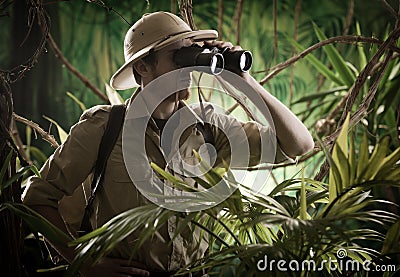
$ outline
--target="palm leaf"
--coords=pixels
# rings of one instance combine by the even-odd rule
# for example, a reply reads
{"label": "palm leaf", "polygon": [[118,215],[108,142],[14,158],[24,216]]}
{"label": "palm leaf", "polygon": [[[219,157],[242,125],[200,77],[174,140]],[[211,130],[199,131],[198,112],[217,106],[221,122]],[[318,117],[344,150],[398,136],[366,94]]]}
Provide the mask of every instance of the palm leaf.
{"label": "palm leaf", "polygon": [[[327,55],[334,68],[346,85],[349,87],[354,83],[355,78],[351,71],[342,57],[339,53],[334,47],[333,45],[329,44],[323,48]],[[327,38],[325,35],[318,26],[314,23],[313,24],[314,29],[316,33],[316,34],[320,41],[326,40]]]}

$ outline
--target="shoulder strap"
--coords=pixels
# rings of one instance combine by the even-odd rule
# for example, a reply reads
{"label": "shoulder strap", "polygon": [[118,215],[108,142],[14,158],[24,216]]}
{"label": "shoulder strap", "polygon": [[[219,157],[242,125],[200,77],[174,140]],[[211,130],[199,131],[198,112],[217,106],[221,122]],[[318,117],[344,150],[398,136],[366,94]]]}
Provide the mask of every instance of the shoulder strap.
{"label": "shoulder strap", "polygon": [[99,147],[98,156],[95,167],[93,181],[91,185],[92,195],[95,195],[96,191],[100,188],[103,176],[107,161],[116,142],[123,124],[125,113],[125,105],[113,105],[110,113],[108,122],[104,133]]}
{"label": "shoulder strap", "polygon": [[104,177],[104,172],[106,167],[107,161],[115,144],[117,140],[122,127],[125,115],[125,105],[113,105],[110,112],[109,119],[107,123],[106,128],[100,143],[97,160],[95,165],[94,172],[93,180],[91,184],[91,193],[86,205],[85,212],[81,227],[81,231],[87,231],[91,230],[89,219],[91,214],[91,207],[97,192],[101,187]]}

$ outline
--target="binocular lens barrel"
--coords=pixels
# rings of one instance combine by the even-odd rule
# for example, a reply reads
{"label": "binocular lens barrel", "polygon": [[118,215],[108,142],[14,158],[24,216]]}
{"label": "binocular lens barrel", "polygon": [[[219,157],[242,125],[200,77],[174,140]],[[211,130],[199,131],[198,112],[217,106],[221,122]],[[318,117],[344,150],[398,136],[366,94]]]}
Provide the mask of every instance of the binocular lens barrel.
{"label": "binocular lens barrel", "polygon": [[224,59],[221,53],[215,52],[210,51],[209,49],[203,48],[197,45],[193,45],[188,47],[183,47],[175,51],[173,58],[174,62],[178,65],[183,67],[196,66],[201,66],[207,68],[206,72],[215,75],[217,75],[221,73],[224,67]]}
{"label": "binocular lens barrel", "polygon": [[207,68],[206,72],[215,75],[220,74],[224,68],[225,69],[235,72],[245,72],[251,69],[252,63],[252,55],[250,51],[243,50],[230,52],[229,48],[217,49],[219,48],[208,49],[195,44],[188,47],[183,47],[175,51],[173,59],[176,64],[183,67],[194,66],[202,66]]}
{"label": "binocular lens barrel", "polygon": [[217,75],[221,73],[224,67],[224,59],[222,55],[218,53],[200,53],[197,57],[195,63],[195,65],[209,67],[210,73],[214,75]]}
{"label": "binocular lens barrel", "polygon": [[240,69],[244,72],[249,71],[252,65],[252,56],[251,52],[247,51],[243,51],[243,52],[240,59]]}
{"label": "binocular lens barrel", "polygon": [[249,71],[252,65],[252,56],[251,52],[245,50],[230,52],[225,50],[224,49],[223,54],[225,61],[225,65],[226,69],[233,71],[237,71],[239,70],[243,72]]}

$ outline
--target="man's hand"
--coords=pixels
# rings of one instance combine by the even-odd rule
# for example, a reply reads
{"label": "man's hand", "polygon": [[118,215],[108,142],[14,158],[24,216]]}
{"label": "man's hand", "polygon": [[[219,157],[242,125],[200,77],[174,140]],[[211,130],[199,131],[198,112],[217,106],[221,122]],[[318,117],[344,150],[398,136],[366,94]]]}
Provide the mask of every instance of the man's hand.
{"label": "man's hand", "polygon": [[[204,41],[204,45],[209,48],[211,48],[216,47],[220,49],[228,47],[230,52],[239,51],[243,50],[241,46],[237,45],[235,46],[230,42],[222,41],[218,41],[214,40],[212,41]],[[243,72],[239,70],[235,71],[235,73],[245,79],[251,76],[249,74],[248,72]]]}
{"label": "man's hand", "polygon": [[[235,72],[262,97],[268,108],[272,118],[275,128],[275,130],[279,145],[288,156],[293,158],[304,154],[313,149],[314,145],[313,139],[308,130],[300,120],[282,103],[267,91],[247,72]],[[219,41],[204,41],[204,45],[208,47],[215,47],[220,48],[229,47],[230,51],[236,51],[243,49],[239,46],[233,46],[233,44],[229,42]],[[229,82],[238,89],[244,92],[243,87],[237,87],[238,83],[229,75],[225,75],[224,79]]]}
{"label": "man's hand", "polygon": [[114,277],[137,276],[150,276],[150,272],[144,269],[145,267],[141,264],[137,262],[114,258],[102,257],[99,262],[91,266],[85,266],[80,270],[81,274],[85,277],[102,277],[100,276],[109,277]]}

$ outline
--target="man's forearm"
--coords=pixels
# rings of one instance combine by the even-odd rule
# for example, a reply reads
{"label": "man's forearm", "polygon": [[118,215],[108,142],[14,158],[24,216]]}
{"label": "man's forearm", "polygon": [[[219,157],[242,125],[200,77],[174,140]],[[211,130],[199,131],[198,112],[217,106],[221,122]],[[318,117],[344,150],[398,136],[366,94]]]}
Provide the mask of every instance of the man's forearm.
{"label": "man's forearm", "polygon": [[280,145],[286,154],[292,157],[298,156],[304,154],[313,149],[314,145],[313,139],[308,130],[302,122],[282,103],[272,95],[265,90],[255,79],[248,74],[244,74],[243,77],[250,86],[259,93],[267,105],[272,117],[275,128],[275,131]]}

